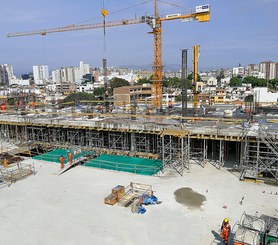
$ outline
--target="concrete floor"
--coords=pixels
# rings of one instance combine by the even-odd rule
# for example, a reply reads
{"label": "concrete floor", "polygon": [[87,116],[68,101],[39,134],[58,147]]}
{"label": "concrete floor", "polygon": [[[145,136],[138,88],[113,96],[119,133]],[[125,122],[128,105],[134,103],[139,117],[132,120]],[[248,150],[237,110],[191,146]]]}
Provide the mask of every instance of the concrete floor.
{"label": "concrete floor", "polygon": [[[4,188],[0,189],[0,244],[6,245],[42,245],[57,244],[61,245],[100,244],[119,244],[123,245],[138,244],[184,244],[188,245],[205,244],[222,244],[218,239],[218,234],[223,218],[228,217],[232,226],[239,220],[243,212],[254,215],[264,214],[278,217],[278,194],[278,187],[270,186],[260,183],[240,182],[237,177],[223,169],[219,170],[208,164],[204,168],[192,164],[189,172],[182,177],[168,171],[160,177],[141,176],[127,173],[123,173],[78,166],[59,176],[59,164],[49,163],[27,159],[26,163],[35,163],[37,174]],[[130,182],[151,184],[157,198],[163,202],[159,205],[147,206],[146,214],[132,214],[130,209],[117,206],[104,205],[104,198],[110,193],[112,188],[119,184],[127,186]],[[177,203],[174,194],[176,189],[187,187],[205,196],[207,200],[200,208],[193,208]],[[244,195],[243,205],[238,204]]]}

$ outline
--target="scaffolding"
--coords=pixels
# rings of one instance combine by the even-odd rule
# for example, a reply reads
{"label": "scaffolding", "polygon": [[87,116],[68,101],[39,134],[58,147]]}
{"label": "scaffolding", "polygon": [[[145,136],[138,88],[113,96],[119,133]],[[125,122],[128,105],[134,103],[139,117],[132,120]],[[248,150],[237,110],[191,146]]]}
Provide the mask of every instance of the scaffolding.
{"label": "scaffolding", "polygon": [[241,167],[242,171],[240,179],[251,178],[256,179],[262,177],[269,177],[274,178],[278,182],[278,134],[277,130],[273,130],[269,129],[266,125],[260,125],[258,129],[256,137],[249,137],[247,132],[242,145],[242,151],[243,155],[241,163]]}
{"label": "scaffolding", "polygon": [[263,126],[252,132],[246,125],[224,124],[206,121],[181,123],[177,120],[173,121],[166,118],[154,118],[139,120],[105,118],[93,121],[87,120],[66,120],[60,115],[59,120],[43,115],[16,115],[3,115],[0,124],[0,133],[1,141],[26,147],[39,153],[39,147],[52,148],[62,148],[79,147],[85,150],[94,150],[97,155],[104,153],[143,157],[163,160],[164,168],[168,167],[173,169],[181,175],[188,169],[190,163],[197,164],[204,168],[207,162],[219,169],[223,167],[231,146],[235,155],[232,159],[234,165],[238,164],[243,178],[250,176],[257,178],[261,175],[277,179],[278,140],[277,131]]}
{"label": "scaffolding", "polygon": [[207,155],[208,149],[207,139],[200,139],[194,140],[189,138],[191,137],[189,135],[188,143],[188,147],[189,159],[199,165],[204,168],[206,163],[207,163],[208,159]]}
{"label": "scaffolding", "polygon": [[162,150],[163,168],[168,167],[173,169],[182,176],[184,172],[185,168],[189,170],[189,162],[190,158],[189,149],[189,140],[188,133],[187,131],[171,130],[164,130],[161,136],[162,138]]}

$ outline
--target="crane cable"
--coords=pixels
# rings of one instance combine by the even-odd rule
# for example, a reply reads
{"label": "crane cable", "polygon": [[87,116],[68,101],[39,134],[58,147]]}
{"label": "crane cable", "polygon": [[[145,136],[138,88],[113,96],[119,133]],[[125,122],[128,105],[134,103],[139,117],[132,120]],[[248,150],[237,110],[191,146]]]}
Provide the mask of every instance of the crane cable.
{"label": "crane cable", "polygon": [[185,7],[172,3],[166,1],[160,0],[156,0],[162,3],[166,4],[179,8],[183,9],[187,11],[191,11],[190,10],[185,8]]}
{"label": "crane cable", "polygon": [[102,1],[102,6],[101,13],[103,17],[103,32],[104,36],[103,43],[103,53],[105,59],[106,57],[106,17],[108,13],[108,11],[106,7],[105,6],[105,0]]}
{"label": "crane cable", "polygon": [[[114,14],[116,14],[120,12],[122,12],[126,10],[131,9],[135,7],[137,7],[148,3],[154,1],[152,0],[147,0],[149,1],[145,1],[141,3],[127,7],[122,9],[116,10],[112,12],[109,13],[110,16]],[[95,20],[102,18],[103,17],[98,16],[100,17],[97,17],[90,19],[78,22],[73,25],[77,25],[81,24]]]}

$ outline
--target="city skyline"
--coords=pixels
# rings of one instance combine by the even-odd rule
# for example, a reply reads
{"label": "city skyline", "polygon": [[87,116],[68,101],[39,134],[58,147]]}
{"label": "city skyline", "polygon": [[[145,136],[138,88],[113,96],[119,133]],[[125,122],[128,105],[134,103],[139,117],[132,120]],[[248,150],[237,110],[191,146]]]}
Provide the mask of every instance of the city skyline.
{"label": "city skyline", "polygon": [[[278,39],[278,30],[273,23],[277,23],[278,18],[275,13],[278,6],[278,2],[274,0],[253,0],[252,4],[237,0],[230,3],[198,0],[184,2],[176,0],[174,5],[185,6],[183,9],[167,4],[163,1],[159,1],[160,15],[183,12],[189,9],[194,9],[196,5],[211,4],[211,21],[206,23],[171,21],[163,22],[162,45],[163,62],[166,67],[173,64],[178,65],[181,61],[181,48],[189,48],[189,66],[191,66],[191,47],[197,44],[201,45],[200,64],[200,70],[233,67],[240,63],[245,66],[250,63],[257,63],[267,60],[277,61]],[[32,1],[28,0],[17,1],[13,0],[0,7],[0,19],[2,23],[0,41],[0,64],[12,64],[16,73],[30,72],[32,65],[45,64],[53,70],[59,67],[76,65],[81,59],[93,66],[101,66],[103,55],[103,30],[100,29],[49,34],[45,37],[35,36],[12,38],[6,38],[7,32],[28,31],[74,24],[103,22],[100,16],[101,2],[93,3],[87,0],[78,1],[62,0],[58,2],[37,0],[35,6]],[[152,66],[152,35],[147,34],[151,29],[145,24],[107,28],[106,33],[107,54],[108,66],[126,66],[130,65],[141,66]],[[153,2],[148,0],[146,4],[140,5],[143,1],[112,1],[106,2],[109,13],[106,21],[126,19],[147,15],[153,14]],[[94,19],[89,22],[83,22],[90,19]],[[128,10],[116,12],[122,9]],[[135,5],[138,7],[128,8]]]}

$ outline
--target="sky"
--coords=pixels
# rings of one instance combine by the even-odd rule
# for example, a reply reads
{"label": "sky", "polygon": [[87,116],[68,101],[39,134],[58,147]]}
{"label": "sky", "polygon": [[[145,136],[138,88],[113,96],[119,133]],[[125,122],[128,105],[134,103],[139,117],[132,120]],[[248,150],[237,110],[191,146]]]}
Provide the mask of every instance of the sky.
{"label": "sky", "polygon": [[[15,75],[32,71],[32,65],[47,64],[52,71],[61,67],[78,66],[81,60],[95,67],[102,66],[102,59],[106,56],[108,66],[151,66],[153,54],[152,48],[153,42],[153,36],[147,33],[152,30],[147,24],[143,24],[106,28],[106,55],[103,50],[104,37],[102,29],[96,29],[68,32],[54,33],[43,36],[38,35],[12,38],[7,38],[7,33],[37,30],[65,26],[72,24],[90,24],[102,22],[100,11],[103,6],[109,10],[107,21],[127,19],[153,14],[153,1],[143,0],[107,0],[103,1],[81,0],[9,0],[2,4],[0,10],[0,64],[9,64],[13,65]],[[188,49],[188,63],[191,67],[192,59],[192,45],[200,45],[199,70],[204,70],[234,67],[240,64],[245,66],[252,63],[257,63],[268,60],[278,61],[278,0],[159,0],[158,5],[160,15],[187,12],[194,9],[197,5],[210,4],[211,12],[211,22],[200,23],[196,21],[190,22],[182,22],[178,20],[162,22],[162,49],[163,63],[166,68],[174,64],[178,66],[181,62],[181,49]]]}

